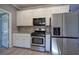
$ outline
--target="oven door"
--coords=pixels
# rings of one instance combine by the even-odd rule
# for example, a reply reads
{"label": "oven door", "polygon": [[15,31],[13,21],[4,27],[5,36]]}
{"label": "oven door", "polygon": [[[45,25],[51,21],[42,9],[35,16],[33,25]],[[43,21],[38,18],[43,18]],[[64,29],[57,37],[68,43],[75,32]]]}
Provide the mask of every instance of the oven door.
{"label": "oven door", "polygon": [[42,37],[32,37],[32,45],[39,46],[44,46],[45,41],[43,40],[46,40]]}

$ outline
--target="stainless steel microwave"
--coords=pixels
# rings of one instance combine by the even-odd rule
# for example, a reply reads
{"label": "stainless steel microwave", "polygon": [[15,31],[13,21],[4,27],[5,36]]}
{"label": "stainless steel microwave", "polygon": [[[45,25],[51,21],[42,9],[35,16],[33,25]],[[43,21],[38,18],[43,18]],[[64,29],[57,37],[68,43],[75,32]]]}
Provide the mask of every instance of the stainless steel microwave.
{"label": "stainless steel microwave", "polygon": [[33,18],[33,25],[36,26],[45,26],[45,18]]}

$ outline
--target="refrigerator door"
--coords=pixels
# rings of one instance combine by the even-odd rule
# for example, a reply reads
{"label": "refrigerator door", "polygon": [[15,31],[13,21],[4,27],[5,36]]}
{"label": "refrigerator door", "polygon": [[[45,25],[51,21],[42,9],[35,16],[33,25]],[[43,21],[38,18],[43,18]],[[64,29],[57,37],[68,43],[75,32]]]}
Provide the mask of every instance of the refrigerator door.
{"label": "refrigerator door", "polygon": [[[63,25],[62,24],[63,14],[54,14],[53,16],[52,14],[51,20],[52,18],[51,23],[51,30],[52,34],[51,32],[52,36],[54,36],[62,36],[62,29],[63,31],[62,27]],[[57,34],[58,34],[59,35],[57,35]]]}
{"label": "refrigerator door", "polygon": [[52,38],[52,43],[51,44],[52,48],[51,46],[51,51],[52,55],[79,55],[79,39],[74,39],[62,38]]}
{"label": "refrigerator door", "polygon": [[[78,21],[79,23],[78,18],[78,13],[64,13],[63,16],[63,36],[66,37],[77,37],[78,38],[79,37],[79,33],[77,32],[79,32]],[[75,55],[79,54],[79,39],[67,38],[63,38],[63,54],[71,55]]]}
{"label": "refrigerator door", "polygon": [[64,37],[63,42],[63,55],[79,55],[79,39],[66,39],[68,38],[65,39]]}
{"label": "refrigerator door", "polygon": [[63,50],[62,51],[63,47],[63,42],[62,38],[52,38],[51,49],[51,54],[54,55],[61,55]]}
{"label": "refrigerator door", "polygon": [[79,29],[78,24],[78,13],[64,13],[63,16],[63,23],[62,21],[63,25],[63,36],[68,37],[78,37],[79,36],[78,31],[78,27]]}
{"label": "refrigerator door", "polygon": [[[79,27],[78,27],[78,23],[79,21],[78,21],[78,13],[62,13],[62,14],[55,14],[53,15],[52,20],[51,20],[52,22],[51,22],[51,28],[52,30],[51,31],[52,32],[52,35],[53,37],[52,37],[51,45],[52,47],[51,47],[52,54],[73,55],[74,54],[75,55],[75,54],[79,54],[78,50],[79,51],[79,39],[78,39],[79,35],[78,32],[79,32]],[[55,27],[56,28],[56,27],[59,28],[60,27],[60,35],[54,35],[54,31],[53,28]],[[59,30],[55,31],[58,32]],[[59,38],[56,38],[56,37],[59,37]],[[76,38],[74,38],[75,36]],[[61,38],[60,38],[61,37]]]}

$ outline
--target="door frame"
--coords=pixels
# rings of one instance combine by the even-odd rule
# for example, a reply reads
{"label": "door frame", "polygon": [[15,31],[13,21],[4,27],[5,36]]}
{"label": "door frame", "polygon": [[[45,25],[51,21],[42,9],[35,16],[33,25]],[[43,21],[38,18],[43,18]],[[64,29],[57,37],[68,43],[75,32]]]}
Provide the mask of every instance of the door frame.
{"label": "door frame", "polygon": [[11,12],[8,11],[4,9],[0,8],[0,10],[2,10],[4,12],[9,14],[9,35],[8,44],[8,48],[12,47],[12,16]]}

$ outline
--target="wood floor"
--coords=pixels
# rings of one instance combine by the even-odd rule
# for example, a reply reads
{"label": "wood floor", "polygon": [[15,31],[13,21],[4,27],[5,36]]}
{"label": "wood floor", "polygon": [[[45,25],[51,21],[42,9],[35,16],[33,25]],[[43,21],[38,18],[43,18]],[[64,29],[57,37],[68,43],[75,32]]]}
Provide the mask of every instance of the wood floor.
{"label": "wood floor", "polygon": [[4,48],[0,48],[0,55],[50,55],[50,54],[46,52],[42,52],[34,51],[30,49],[20,48],[10,48],[6,49]]}

